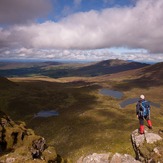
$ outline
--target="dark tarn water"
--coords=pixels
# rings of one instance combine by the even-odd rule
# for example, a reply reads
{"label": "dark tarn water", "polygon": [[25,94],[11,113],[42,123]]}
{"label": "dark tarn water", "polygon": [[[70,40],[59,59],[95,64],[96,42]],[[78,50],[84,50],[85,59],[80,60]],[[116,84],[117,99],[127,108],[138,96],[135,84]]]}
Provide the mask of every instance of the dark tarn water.
{"label": "dark tarn water", "polygon": [[[139,99],[140,98],[130,98],[126,100],[125,100],[120,103],[121,108],[125,108],[127,105],[135,103],[136,106],[136,104]],[[150,105],[155,107],[160,108],[160,104],[149,101]]]}
{"label": "dark tarn water", "polygon": [[48,111],[42,111],[38,112],[35,116],[34,114],[34,118],[39,117],[46,117],[57,116],[60,114],[56,111],[50,110]]}
{"label": "dark tarn water", "polygon": [[137,103],[137,100],[138,102],[139,98],[128,98],[130,99],[125,100],[120,103],[121,108],[125,108],[126,106],[130,104]]}
{"label": "dark tarn water", "polygon": [[105,89],[101,89],[99,92],[100,94],[113,97],[118,99],[122,98],[123,94],[122,92],[111,90],[107,89],[103,88]]}
{"label": "dark tarn water", "polygon": [[[116,98],[117,99],[121,99],[122,98],[124,94],[121,92],[113,90],[109,90],[109,89],[104,88],[100,90],[99,93],[106,96],[110,96]],[[140,98],[130,98],[126,100],[125,100],[120,103],[120,107],[123,108],[124,108],[128,105],[130,104],[134,104],[134,102],[136,106],[136,104],[139,99]],[[159,108],[160,108],[160,104],[159,103],[155,103],[151,101],[149,101],[151,106],[153,106]]]}

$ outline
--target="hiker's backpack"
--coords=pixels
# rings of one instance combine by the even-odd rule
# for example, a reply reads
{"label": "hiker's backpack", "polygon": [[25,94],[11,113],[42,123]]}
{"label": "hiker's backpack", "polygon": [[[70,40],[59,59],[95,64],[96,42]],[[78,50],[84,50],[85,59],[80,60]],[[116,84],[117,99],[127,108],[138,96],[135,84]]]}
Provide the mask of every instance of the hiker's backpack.
{"label": "hiker's backpack", "polygon": [[140,103],[141,109],[142,107],[141,115],[144,116],[148,116],[150,113],[150,105],[148,101],[143,101]]}

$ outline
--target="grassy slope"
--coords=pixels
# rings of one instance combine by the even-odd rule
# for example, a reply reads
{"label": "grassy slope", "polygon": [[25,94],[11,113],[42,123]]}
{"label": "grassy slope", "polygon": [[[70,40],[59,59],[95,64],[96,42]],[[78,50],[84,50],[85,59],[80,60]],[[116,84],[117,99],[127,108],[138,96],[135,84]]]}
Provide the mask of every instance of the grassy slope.
{"label": "grassy slope", "polygon": [[[123,110],[119,110],[119,107],[116,100],[98,94],[97,86],[93,86],[86,84],[81,86],[80,83],[75,85],[71,83],[67,84],[59,83],[49,83],[41,81],[42,82],[37,81],[33,82],[29,82],[19,83],[19,87],[12,89],[10,96],[7,94],[9,101],[7,109],[5,109],[9,115],[15,119],[24,120],[28,123],[29,127],[32,127],[39,134],[43,135],[47,139],[49,144],[55,146],[57,150],[61,155],[75,159],[79,158],[81,155],[93,152],[117,151],[122,152],[129,153],[132,147],[129,140],[130,138],[130,125],[128,126],[132,118],[127,118]],[[37,111],[48,108],[57,109],[59,112],[61,114],[57,117],[42,118],[32,119],[32,117]],[[119,136],[123,131],[123,136],[119,138]],[[124,126],[122,123],[124,120],[126,123]],[[125,127],[125,131],[121,129]],[[133,126],[133,130],[134,128],[137,126]],[[125,146],[121,144],[127,144]]]}
{"label": "grassy slope", "polygon": [[[5,110],[10,116],[16,120],[23,120],[27,122],[28,126],[33,128],[37,133],[45,137],[50,145],[54,145],[60,155],[71,158],[72,160],[76,160],[82,155],[86,155],[95,152],[113,152],[128,153],[134,155],[130,140],[130,134],[134,129],[138,127],[138,121],[135,115],[135,104],[128,105],[125,109],[119,109],[119,102],[130,97],[136,97],[143,93],[145,94],[150,101],[156,102],[161,104],[161,108],[152,107],[151,114],[153,124],[156,131],[163,126],[163,112],[162,108],[163,100],[163,85],[149,85],[145,87],[142,87],[142,82],[136,82],[137,80],[135,74],[139,74],[138,78],[141,81],[142,74],[135,71],[131,72],[125,72],[113,75],[108,75],[95,78],[64,78],[56,80],[48,78],[41,79],[37,78],[33,78],[11,79],[19,84],[7,90],[0,91],[0,102],[1,110]],[[119,100],[101,95],[97,92],[100,87],[107,87],[123,91],[124,95],[123,99]],[[40,118],[33,119],[34,114],[43,109],[53,109],[58,110],[60,115],[56,117]]]}

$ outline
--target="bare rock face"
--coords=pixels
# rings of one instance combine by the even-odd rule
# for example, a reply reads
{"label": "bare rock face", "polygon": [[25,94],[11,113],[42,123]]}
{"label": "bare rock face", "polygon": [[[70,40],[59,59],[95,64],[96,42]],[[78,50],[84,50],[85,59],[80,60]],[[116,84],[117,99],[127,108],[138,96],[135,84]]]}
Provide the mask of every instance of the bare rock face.
{"label": "bare rock face", "polygon": [[55,147],[48,147],[44,138],[35,134],[33,130],[29,129],[27,129],[25,123],[21,122],[20,123],[16,123],[9,118],[6,114],[0,111],[0,162],[3,163],[28,163],[32,162],[43,163],[51,162],[49,163],[58,162],[63,162],[64,160],[60,157],[57,154],[54,148]]}
{"label": "bare rock face", "polygon": [[81,157],[77,162],[78,163],[140,163],[140,161],[135,160],[132,156],[125,154],[124,155],[117,153],[113,155],[114,154],[110,153],[101,154],[94,153],[85,157]]}
{"label": "bare rock face", "polygon": [[142,162],[146,162],[150,163],[157,162],[163,162],[163,139],[161,135],[157,134],[146,128],[144,134],[139,134],[137,128],[136,130],[132,132],[131,137],[132,143],[136,156],[136,158]]}
{"label": "bare rock face", "polygon": [[77,162],[78,163],[108,163],[108,160],[111,154],[111,153],[100,154],[94,153],[85,157],[81,157]]}
{"label": "bare rock face", "polygon": [[136,158],[134,158],[130,155],[126,154],[122,155],[122,154],[117,153],[115,154],[114,154],[110,161],[110,163],[139,163],[141,162],[134,159]]}
{"label": "bare rock face", "polygon": [[163,134],[163,130],[159,130],[158,134],[153,132],[147,128],[145,130],[145,134],[139,134],[138,129],[132,132],[131,137],[132,144],[135,152],[136,154],[136,159],[134,158],[131,155],[125,154],[114,153],[116,154],[109,153],[101,154],[94,153],[89,155],[85,157],[81,157],[77,162],[78,163],[163,163],[163,137],[162,139]]}

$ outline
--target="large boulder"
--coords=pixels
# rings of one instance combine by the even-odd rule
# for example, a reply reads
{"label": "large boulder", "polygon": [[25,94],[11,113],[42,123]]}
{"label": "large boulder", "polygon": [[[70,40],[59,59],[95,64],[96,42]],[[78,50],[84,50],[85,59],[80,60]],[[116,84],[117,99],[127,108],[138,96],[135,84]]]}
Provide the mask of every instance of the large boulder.
{"label": "large boulder", "polygon": [[156,133],[155,133],[147,128],[145,128],[145,133],[143,134],[139,134],[138,129],[134,130],[131,135],[132,144],[136,155],[137,160],[140,160],[142,162],[146,162],[150,163],[157,162],[163,162],[163,139],[160,133],[162,132]]}
{"label": "large boulder", "polygon": [[100,154],[94,153],[92,154],[91,154],[85,157],[84,156],[79,158],[79,160],[77,160],[77,163],[100,163],[98,162],[103,163],[108,163],[109,158],[111,155],[111,153],[106,153]]}
{"label": "large boulder", "polygon": [[27,128],[24,122],[15,123],[15,122],[11,120],[9,116],[8,116],[4,113],[0,111],[0,162],[9,163],[28,163],[33,162],[37,163],[58,162],[64,162],[64,160],[58,155],[57,154],[54,148],[55,147],[48,147],[44,138],[35,134],[33,130]]}
{"label": "large boulder", "polygon": [[110,153],[106,153],[100,154],[94,153],[85,157],[81,157],[77,162],[78,163],[140,163],[140,161],[134,160],[136,159],[131,156],[127,154],[121,155],[123,154],[116,153],[114,154]]}
{"label": "large boulder", "polygon": [[134,150],[136,154],[136,158],[132,157],[132,156],[127,154],[123,154],[115,153],[116,154],[108,153],[101,153],[99,154],[95,153],[85,156],[79,158],[77,162],[78,163],[162,163],[163,161],[163,137],[162,139],[163,134],[163,130],[160,129],[158,133],[155,133],[147,128],[145,128],[145,134],[139,134],[138,129],[134,130],[131,135],[131,139]]}

